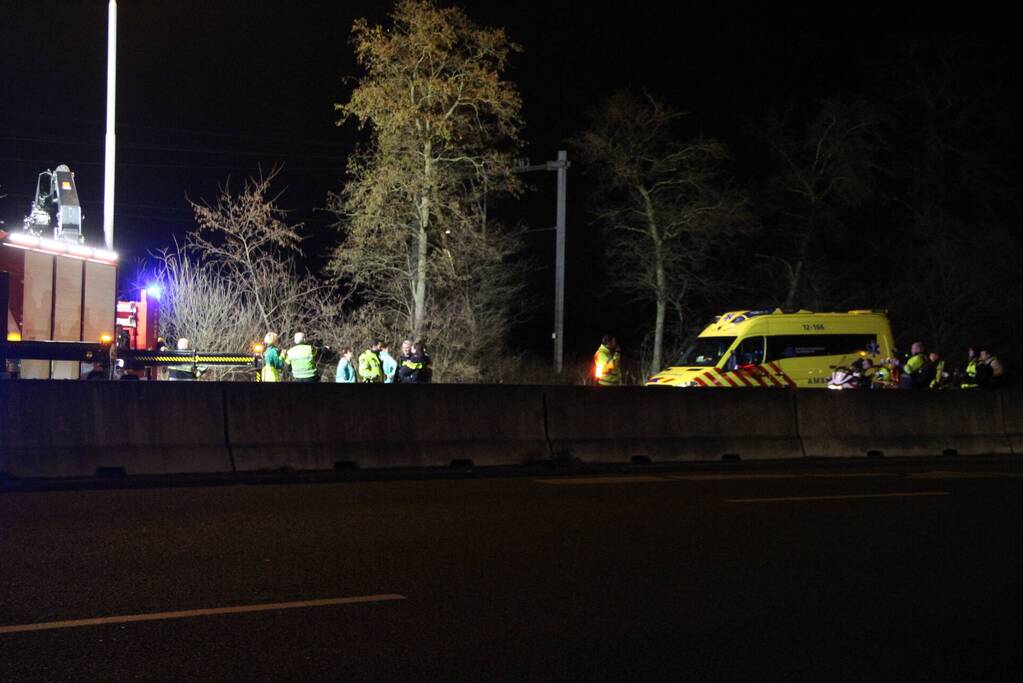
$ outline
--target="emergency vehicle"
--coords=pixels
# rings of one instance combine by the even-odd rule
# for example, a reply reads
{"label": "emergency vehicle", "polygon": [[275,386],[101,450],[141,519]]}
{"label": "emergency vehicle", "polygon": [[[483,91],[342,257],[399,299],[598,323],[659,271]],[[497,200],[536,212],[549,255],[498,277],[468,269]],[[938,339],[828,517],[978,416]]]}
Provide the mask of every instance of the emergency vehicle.
{"label": "emergency vehicle", "polygon": [[247,353],[223,353],[164,349],[159,333],[159,290],[143,289],[137,301],[116,301],[118,255],[114,251],[86,246],[82,226],[82,213],[73,174],[64,164],[40,174],[34,199],[21,232],[9,233],[0,230],[0,309],[6,309],[0,320],[0,379],[77,379],[90,374],[98,362],[110,378],[111,360],[116,364],[120,378],[156,379],[156,367],[176,365],[239,367],[257,367],[258,357]]}
{"label": "emergency vehicle", "polygon": [[821,313],[802,310],[788,312],[775,309],[734,311],[717,316],[698,336],[673,365],[647,379],[647,386],[734,388],[826,388],[831,374],[836,367],[846,366],[860,358],[869,358],[876,364],[893,354],[893,338],[886,314],[867,310]]}
{"label": "emergency vehicle", "polygon": [[118,254],[109,250],[86,246],[82,229],[82,212],[73,173],[63,164],[39,174],[35,196],[21,232],[10,233],[0,232],[0,272],[4,273],[5,318],[0,325],[5,342],[11,342],[18,346],[3,349],[2,357],[22,358],[18,374],[23,379],[78,379],[84,362],[99,361],[104,347],[108,349],[114,334],[117,269]]}

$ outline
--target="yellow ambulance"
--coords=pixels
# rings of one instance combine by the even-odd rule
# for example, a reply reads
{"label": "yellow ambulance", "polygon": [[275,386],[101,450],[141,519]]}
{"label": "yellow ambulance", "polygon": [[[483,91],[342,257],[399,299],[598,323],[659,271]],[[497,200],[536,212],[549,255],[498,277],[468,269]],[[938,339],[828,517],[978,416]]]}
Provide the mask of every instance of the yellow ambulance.
{"label": "yellow ambulance", "polygon": [[647,386],[734,388],[826,388],[830,376],[836,367],[845,366],[860,358],[870,358],[876,366],[882,359],[892,357],[893,339],[889,322],[883,313],[865,310],[855,310],[843,313],[819,313],[803,310],[788,312],[775,309],[729,312],[717,317],[699,335],[674,364],[648,379]]}

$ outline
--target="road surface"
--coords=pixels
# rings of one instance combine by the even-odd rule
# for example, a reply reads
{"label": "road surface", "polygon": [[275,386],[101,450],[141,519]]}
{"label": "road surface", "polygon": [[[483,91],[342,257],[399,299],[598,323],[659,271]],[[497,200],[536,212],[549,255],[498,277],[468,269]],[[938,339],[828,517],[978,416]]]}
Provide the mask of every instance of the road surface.
{"label": "road surface", "polygon": [[614,474],[542,472],[512,477],[9,492],[0,495],[0,680],[735,680],[935,680],[1012,678],[1023,660],[1017,624],[1023,603],[1023,469],[1008,461],[971,464],[934,461],[912,465],[821,468],[633,470]]}

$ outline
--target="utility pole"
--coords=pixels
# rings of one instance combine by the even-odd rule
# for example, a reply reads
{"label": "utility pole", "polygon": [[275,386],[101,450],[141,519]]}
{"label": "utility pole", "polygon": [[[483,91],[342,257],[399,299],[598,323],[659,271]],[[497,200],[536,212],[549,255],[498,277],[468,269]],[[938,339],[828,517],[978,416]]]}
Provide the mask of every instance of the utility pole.
{"label": "utility pole", "polygon": [[556,374],[560,375],[563,369],[564,333],[564,288],[566,209],[567,197],[567,170],[571,164],[567,158],[567,151],[559,150],[557,160],[531,166],[526,161],[514,169],[518,172],[526,172],[543,170],[557,172],[556,236],[554,330],[552,337],[554,344],[554,369]]}
{"label": "utility pole", "polygon": [[110,0],[108,11],[108,52],[107,75],[107,98],[104,187],[104,215],[103,222],[104,246],[108,251],[113,251],[114,213],[115,144],[116,61],[116,45],[117,5],[116,0]]}

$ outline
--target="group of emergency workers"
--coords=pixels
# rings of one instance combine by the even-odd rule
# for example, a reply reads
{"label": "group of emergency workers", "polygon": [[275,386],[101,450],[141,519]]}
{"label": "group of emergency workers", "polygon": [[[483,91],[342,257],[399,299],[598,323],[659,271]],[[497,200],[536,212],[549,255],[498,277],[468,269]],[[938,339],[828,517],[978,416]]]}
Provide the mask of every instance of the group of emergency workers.
{"label": "group of emergency workers", "polygon": [[926,352],[924,344],[918,341],[912,344],[910,352],[904,359],[897,356],[884,359],[876,364],[869,358],[861,358],[847,367],[837,368],[829,378],[828,389],[961,389],[994,388],[1008,386],[1008,377],[1004,366],[997,357],[984,348],[968,347],[964,362],[953,368],[941,354],[935,351]]}
{"label": "group of emergency workers", "polygon": [[[342,347],[334,378],[335,383],[399,383],[406,384],[429,383],[432,378],[432,364],[424,342],[405,339],[401,345],[401,354],[395,359],[389,352],[387,344],[374,339],[369,339],[365,348],[353,364],[353,349],[349,346]],[[260,382],[282,382],[287,374],[293,382],[319,382],[319,377],[316,365],[316,350],[307,342],[303,333],[295,333],[293,346],[283,351],[279,347],[279,335],[271,331],[264,337],[263,365],[260,375]]]}

